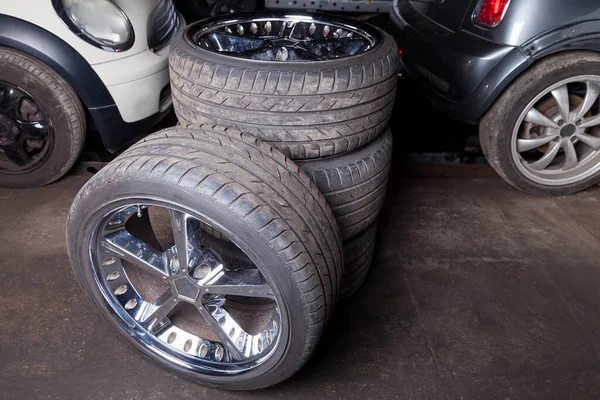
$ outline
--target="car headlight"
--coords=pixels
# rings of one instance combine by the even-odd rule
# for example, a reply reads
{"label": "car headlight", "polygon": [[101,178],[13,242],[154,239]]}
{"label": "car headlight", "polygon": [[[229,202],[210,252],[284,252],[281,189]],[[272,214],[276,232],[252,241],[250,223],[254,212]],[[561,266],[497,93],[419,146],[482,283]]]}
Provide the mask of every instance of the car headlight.
{"label": "car headlight", "polygon": [[105,50],[112,51],[124,51],[131,47],[134,41],[134,36],[133,29],[130,22],[127,17],[123,12],[116,4],[109,0],[61,0],[53,2],[59,15],[71,30],[76,33],[79,37]]}

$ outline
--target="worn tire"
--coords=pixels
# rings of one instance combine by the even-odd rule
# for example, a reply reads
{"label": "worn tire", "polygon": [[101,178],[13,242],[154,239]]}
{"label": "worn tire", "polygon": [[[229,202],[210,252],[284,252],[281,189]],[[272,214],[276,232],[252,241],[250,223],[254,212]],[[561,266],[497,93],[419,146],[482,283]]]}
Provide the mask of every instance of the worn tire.
{"label": "worn tire", "polygon": [[528,193],[536,195],[557,196],[572,194],[585,189],[600,182],[600,171],[584,179],[570,184],[556,185],[547,185],[536,182],[530,179],[518,169],[512,156],[511,152],[513,128],[518,121],[520,115],[530,102],[540,93],[553,84],[570,77],[581,75],[599,75],[600,61],[600,54],[589,52],[568,52],[550,56],[535,64],[515,80],[502,94],[482,118],[480,124],[479,134],[482,149],[489,163],[504,180],[514,187]]}
{"label": "worn tire", "polygon": [[347,240],[359,234],[375,221],[384,203],[392,155],[392,134],[389,127],[386,132],[370,144],[350,153],[340,156],[312,161],[298,161],[299,165],[311,178],[324,195],[334,212],[344,240]]}
{"label": "worn tire", "polygon": [[33,96],[42,106],[50,121],[52,128],[50,133],[52,142],[43,157],[44,161],[37,164],[34,170],[16,174],[0,169],[0,187],[34,187],[46,185],[60,178],[70,170],[82,152],[86,133],[86,118],[85,111],[76,93],[68,83],[47,65],[32,57],[16,50],[0,47],[0,79],[23,89]]}
{"label": "worn tire", "polygon": [[169,362],[150,351],[123,328],[117,329],[128,341],[152,359],[184,376],[207,385],[231,389],[255,389],[275,384],[289,377],[303,365],[314,349],[325,326],[337,296],[342,274],[342,244],[334,216],[326,201],[307,175],[279,151],[251,136],[227,128],[193,126],[167,129],[149,136],[126,151],[95,175],[79,192],[70,211],[67,230],[68,251],[74,271],[85,292],[113,325],[117,325],[114,311],[107,303],[96,283],[89,256],[91,236],[100,217],[123,202],[131,202],[132,197],[152,198],[192,210],[226,228],[245,250],[253,253],[276,294],[283,300],[278,303],[282,317],[280,343],[262,364],[242,374],[211,375],[194,372],[177,362]]}
{"label": "worn tire", "polygon": [[[188,37],[199,25],[193,24],[180,32],[174,43],[170,57],[170,72],[175,112],[180,120],[193,123],[215,124],[237,128],[270,143],[292,159],[308,159],[332,156],[348,152],[367,144],[385,130],[393,108],[399,64],[396,44],[390,35],[377,28],[368,26],[369,30],[376,32],[382,38],[371,51],[358,55],[329,61],[277,63],[231,57],[206,50],[192,44]],[[353,20],[351,24],[361,24]],[[200,22],[208,24],[210,20]]]}
{"label": "worn tire", "polygon": [[339,299],[344,301],[350,299],[362,285],[366,279],[373,261],[377,230],[376,221],[358,236],[348,241],[344,242],[344,259],[345,265]]}

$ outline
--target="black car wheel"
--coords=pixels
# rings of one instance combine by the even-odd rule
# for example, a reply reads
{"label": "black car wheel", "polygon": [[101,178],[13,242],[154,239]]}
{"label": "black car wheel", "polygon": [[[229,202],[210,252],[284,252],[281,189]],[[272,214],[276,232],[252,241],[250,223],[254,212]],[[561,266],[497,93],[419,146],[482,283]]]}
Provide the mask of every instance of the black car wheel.
{"label": "black car wheel", "polygon": [[600,56],[594,53],[572,52],[549,57],[536,65],[516,80],[502,95],[481,120],[480,135],[482,148],[490,163],[501,176],[513,186],[526,192],[539,195],[564,195],[574,193],[600,182],[600,106],[598,100],[600,93]]}
{"label": "black car wheel", "polygon": [[85,112],[78,97],[71,87],[55,72],[45,64],[23,53],[10,49],[0,48],[0,186],[9,187],[33,187],[47,184],[63,176],[73,165],[82,151],[86,128]]}

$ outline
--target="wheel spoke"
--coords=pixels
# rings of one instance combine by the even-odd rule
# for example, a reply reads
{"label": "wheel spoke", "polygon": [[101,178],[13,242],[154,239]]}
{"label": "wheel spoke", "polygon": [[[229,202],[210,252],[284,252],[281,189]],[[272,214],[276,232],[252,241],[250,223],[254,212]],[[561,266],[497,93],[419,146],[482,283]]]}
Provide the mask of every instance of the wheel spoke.
{"label": "wheel spoke", "polygon": [[594,81],[586,82],[586,94],[583,102],[573,111],[572,116],[573,114],[572,120],[577,121],[584,117],[584,116],[591,108],[598,98],[600,94],[600,84]]}
{"label": "wheel spoke", "polygon": [[593,136],[585,133],[576,133],[576,136],[580,141],[589,146],[594,150],[600,150],[600,137]]}
{"label": "wheel spoke", "polygon": [[169,289],[161,295],[157,300],[152,303],[145,303],[146,307],[143,308],[138,315],[138,320],[145,324],[149,330],[155,332],[160,327],[159,323],[164,320],[179,302],[177,298],[173,296]]}
{"label": "wheel spoke", "polygon": [[144,242],[138,239],[125,230],[122,230],[106,236],[103,243],[104,247],[116,253],[120,258],[137,266],[148,272],[161,277],[169,275],[168,270],[168,263],[165,254],[156,250]]}
{"label": "wheel spoke", "polygon": [[517,151],[522,152],[529,151],[545,145],[555,139],[558,135],[550,135],[542,137],[529,139],[517,139]]}
{"label": "wheel spoke", "polygon": [[204,40],[211,46],[214,51],[226,53],[233,53],[241,55],[247,52],[263,49],[267,47],[267,41],[259,38],[248,37],[231,34],[217,32],[213,32],[206,35]]}
{"label": "wheel spoke", "polygon": [[23,140],[44,140],[47,138],[49,131],[48,126],[41,122],[32,122],[23,121],[19,122],[20,130],[20,138]]}
{"label": "wheel spoke", "polygon": [[576,150],[574,145],[572,141],[568,140],[564,146],[565,150],[565,163],[562,169],[564,170],[568,170],[574,168],[578,163],[578,158]]}
{"label": "wheel spoke", "polygon": [[25,165],[29,161],[29,157],[22,144],[18,141],[14,141],[12,144],[2,147],[6,155],[11,161],[17,165]]}
{"label": "wheel spoke", "polygon": [[277,50],[270,47],[263,48],[242,52],[237,54],[237,56],[245,58],[257,60],[272,61],[276,61],[276,54]]}
{"label": "wheel spoke", "polygon": [[[219,337],[223,346],[227,349],[233,358],[240,361],[244,358],[243,351],[248,335],[222,306],[219,302],[205,305],[198,304],[198,309],[215,334]],[[237,338],[242,338],[241,342]],[[237,346],[240,342],[242,346]]]}
{"label": "wheel spoke", "polygon": [[552,142],[549,147],[545,154],[537,161],[533,163],[528,164],[529,168],[535,170],[540,171],[548,167],[554,159],[560,149],[560,144],[556,142]]}
{"label": "wheel spoke", "polygon": [[248,297],[257,297],[262,298],[275,299],[275,295],[269,285],[267,284],[259,270],[255,269],[238,271],[226,271],[222,269],[203,284],[204,291],[211,294],[230,295]]}
{"label": "wheel spoke", "polygon": [[525,121],[538,125],[546,127],[549,127],[557,129],[560,127],[550,119],[541,113],[537,109],[533,108],[526,114]]}
{"label": "wheel spoke", "polygon": [[552,96],[554,97],[557,102],[558,108],[559,108],[559,112],[564,122],[568,121],[570,112],[569,97],[568,89],[567,85],[563,85],[556,89],[551,92]]}
{"label": "wheel spoke", "polygon": [[581,128],[587,128],[599,125],[600,123],[600,114],[599,114],[595,116],[587,119],[584,119],[582,124],[578,126]]}
{"label": "wheel spoke", "polygon": [[215,285],[211,286],[206,286],[206,291],[212,294],[231,295],[247,297],[252,297],[267,298],[275,300],[275,296],[271,289],[268,285]]}
{"label": "wheel spoke", "polygon": [[198,221],[190,217],[189,215],[182,212],[170,209],[169,212],[174,239],[176,251],[180,267],[188,268],[193,257],[195,248],[194,244],[199,242],[200,236],[200,230]]}
{"label": "wheel spoke", "polygon": [[18,108],[22,100],[23,96],[13,89],[11,88],[4,88],[0,95],[0,108],[6,110],[10,110],[13,117],[18,117]]}

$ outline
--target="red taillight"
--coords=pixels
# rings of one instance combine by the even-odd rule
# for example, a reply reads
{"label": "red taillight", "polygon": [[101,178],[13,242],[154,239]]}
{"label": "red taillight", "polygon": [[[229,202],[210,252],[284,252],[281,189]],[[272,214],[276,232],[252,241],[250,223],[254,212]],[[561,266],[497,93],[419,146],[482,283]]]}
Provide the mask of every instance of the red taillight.
{"label": "red taillight", "polygon": [[398,49],[398,54],[401,58],[403,55],[403,50],[402,49]]}
{"label": "red taillight", "polygon": [[488,27],[495,27],[501,22],[508,7],[510,0],[483,0],[479,8],[479,11],[476,15],[475,21],[479,24]]}

